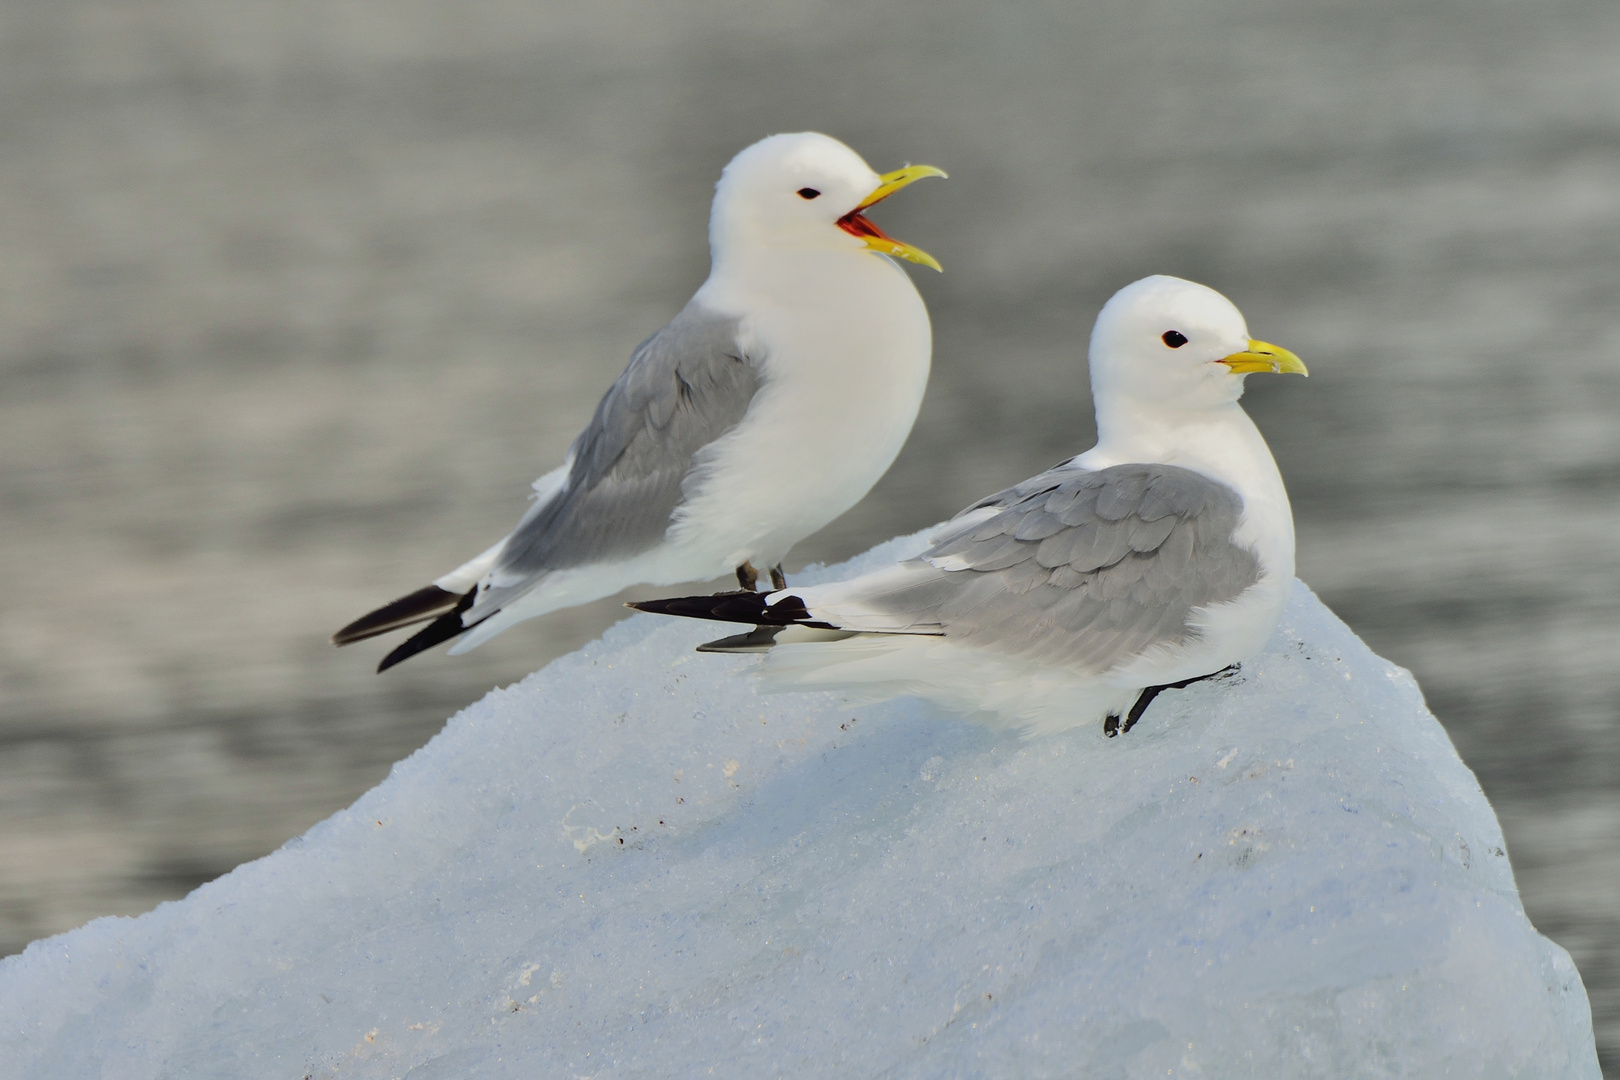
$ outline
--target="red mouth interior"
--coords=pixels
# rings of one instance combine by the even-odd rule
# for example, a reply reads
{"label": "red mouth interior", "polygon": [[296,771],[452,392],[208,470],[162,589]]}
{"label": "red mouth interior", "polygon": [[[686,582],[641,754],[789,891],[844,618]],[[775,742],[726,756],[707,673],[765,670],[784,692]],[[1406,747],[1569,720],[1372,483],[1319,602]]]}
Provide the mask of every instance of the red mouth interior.
{"label": "red mouth interior", "polygon": [[864,239],[872,238],[893,243],[897,243],[856,209],[838,219],[836,223],[839,227],[854,236]]}

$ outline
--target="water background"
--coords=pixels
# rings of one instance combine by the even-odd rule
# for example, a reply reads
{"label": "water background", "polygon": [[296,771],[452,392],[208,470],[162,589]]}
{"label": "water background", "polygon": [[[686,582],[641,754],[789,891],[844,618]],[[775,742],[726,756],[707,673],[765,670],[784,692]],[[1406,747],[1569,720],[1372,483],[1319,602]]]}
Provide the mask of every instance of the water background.
{"label": "water background", "polygon": [[770,132],[816,128],[844,138],[882,171],[912,160],[945,166],[953,179],[917,185],[876,213],[885,229],[936,254],[947,274],[915,273],[936,321],[936,372],[910,444],[868,501],[796,550],[788,567],[849,556],[1088,447],[1093,436],[1082,346],[1097,308],[1117,286],[1156,271],[1215,285],[1245,309],[1252,332],[1304,356],[1311,379],[1252,379],[1248,405],[1271,442],[1295,501],[1302,577],[1378,651],[1411,668],[1500,813],[1529,917],[1573,953],[1590,993],[1606,1068],[1620,1076],[1620,62],[1620,7],[1611,0],[1219,0],[633,4],[14,0],[0,9],[0,912],[4,951],[102,914],[135,914],[272,849],[358,796],[465,704],[596,635],[623,611],[611,600],[523,625],[465,657],[426,656],[378,678],[382,642],[333,651],[333,628],[442,572],[502,534],[523,509],[527,482],[554,465],[636,342],[671,316],[706,274],[705,215],[717,169],[740,147]]}

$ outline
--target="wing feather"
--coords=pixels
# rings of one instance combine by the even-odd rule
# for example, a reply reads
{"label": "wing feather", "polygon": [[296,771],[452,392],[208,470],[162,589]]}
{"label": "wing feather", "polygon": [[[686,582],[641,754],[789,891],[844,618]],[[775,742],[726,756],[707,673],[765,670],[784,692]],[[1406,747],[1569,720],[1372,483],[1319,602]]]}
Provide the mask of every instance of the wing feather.
{"label": "wing feather", "polygon": [[536,504],[505,543],[493,567],[489,583],[465,618],[471,624],[529,589],[548,572],[640,554],[661,542],[683,497],[682,485],[693,469],[697,453],[741,422],[762,383],[761,366],[740,345],[738,319],[705,309],[693,301],[665,327],[637,347],[627,367],[599,402],[591,422],[572,443],[567,480],[550,499]]}
{"label": "wing feather", "polygon": [[1128,464],[1094,471],[1065,464],[969,507],[961,528],[943,528],[937,543],[908,564],[934,573],[907,577],[907,588],[887,591],[878,586],[860,602],[879,624],[941,626],[945,636],[1034,657],[1067,661],[1100,672],[1116,666],[1157,645],[1185,643],[1198,633],[1191,620],[1195,609],[1234,599],[1260,579],[1259,556],[1233,539],[1242,514],[1242,499],[1234,490],[1197,472],[1163,464]]}

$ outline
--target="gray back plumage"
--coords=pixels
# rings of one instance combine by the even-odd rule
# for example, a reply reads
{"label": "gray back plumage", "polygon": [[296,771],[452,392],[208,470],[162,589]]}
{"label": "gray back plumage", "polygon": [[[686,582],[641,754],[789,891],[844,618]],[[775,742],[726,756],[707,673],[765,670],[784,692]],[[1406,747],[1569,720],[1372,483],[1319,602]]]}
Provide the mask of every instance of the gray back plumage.
{"label": "gray back plumage", "polygon": [[875,607],[914,617],[917,627],[936,623],[947,637],[1014,652],[1032,659],[1078,664],[1102,673],[1157,644],[1184,644],[1196,634],[1188,619],[1195,607],[1232,600],[1258,580],[1261,570],[1257,554],[1232,540],[1244,505],[1235,490],[1191,470],[1160,464],[1126,464],[1094,471],[1062,465],[970,506],[916,561],[938,568],[915,586],[873,602]]}
{"label": "gray back plumage", "polygon": [[[627,367],[602,398],[591,421],[571,446],[572,464],[565,487],[553,498],[533,506],[496,559],[495,577],[506,580],[639,554],[660,543],[682,498],[682,484],[693,468],[696,453],[740,423],[760,384],[760,367],[738,345],[738,320],[700,307],[694,301],[635,350]],[[503,600],[499,594],[526,590],[527,580],[479,597],[479,607]]]}

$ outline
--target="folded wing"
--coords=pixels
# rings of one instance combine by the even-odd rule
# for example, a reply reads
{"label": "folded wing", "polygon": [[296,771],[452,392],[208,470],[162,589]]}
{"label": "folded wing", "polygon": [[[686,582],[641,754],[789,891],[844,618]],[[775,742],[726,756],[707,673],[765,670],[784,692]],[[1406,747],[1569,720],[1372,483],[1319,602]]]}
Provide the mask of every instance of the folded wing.
{"label": "folded wing", "polygon": [[837,628],[880,633],[931,633],[1036,660],[1078,664],[1091,671],[1104,672],[1155,646],[1184,644],[1198,632],[1192,616],[1200,607],[1234,600],[1260,579],[1258,555],[1234,540],[1243,505],[1236,491],[1197,472],[1161,464],[1128,464],[1092,471],[1065,464],[970,506],[935,534],[933,546],[914,559],[861,578],[800,591],[807,616]]}
{"label": "folded wing", "polygon": [[466,631],[536,587],[552,571],[626,559],[661,543],[701,450],[740,423],[760,385],[759,365],[740,347],[738,320],[692,303],[635,350],[627,367],[600,401],[591,421],[572,444],[563,481],[536,501],[493,557],[488,574],[462,594],[430,586],[375,611],[340,631],[339,645],[443,613],[384,659],[381,670]]}

